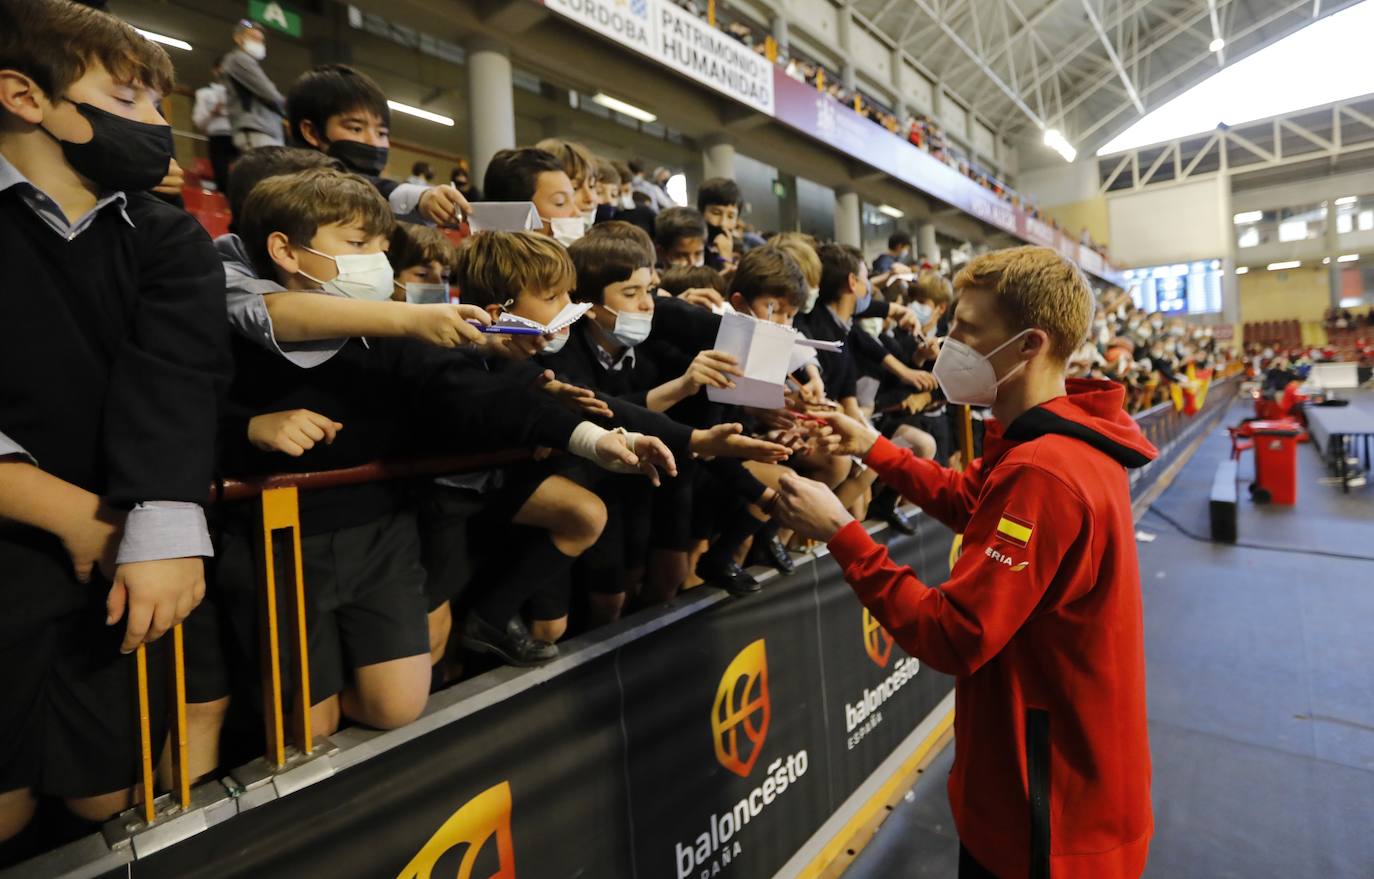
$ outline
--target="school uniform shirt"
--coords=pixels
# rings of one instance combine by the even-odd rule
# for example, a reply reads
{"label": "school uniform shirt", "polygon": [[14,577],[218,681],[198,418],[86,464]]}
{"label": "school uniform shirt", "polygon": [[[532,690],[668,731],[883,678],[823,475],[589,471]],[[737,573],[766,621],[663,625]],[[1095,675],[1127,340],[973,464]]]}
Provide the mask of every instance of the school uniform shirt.
{"label": "school uniform shirt", "polygon": [[989,419],[982,457],[963,473],[940,467],[880,438],[865,459],[886,482],[963,537],[962,551],[947,581],[937,589],[921,583],[909,567],[896,565],[857,521],[845,526],[828,545],[860,599],[909,654],[937,670],[956,676],[955,762],[947,785],[959,838],[978,862],[999,876],[1110,879],[1141,876],[1152,833],[1141,592],[1127,469],[1142,467],[1158,454],[1123,409],[1124,389],[1110,382],[1069,380],[1067,394],[1028,411],[1004,428]]}
{"label": "school uniform shirt", "polygon": [[44,471],[101,496],[114,507],[130,510],[118,556],[119,563],[212,555],[202,509],[212,478],[217,404],[229,370],[221,268],[207,235],[191,216],[145,193],[106,192],[82,218],[70,223],[55,202],[0,156],[0,259],[8,279],[0,288],[0,431]]}
{"label": "school uniform shirt", "polygon": [[[859,376],[854,354],[848,344],[839,352],[817,350],[817,360],[827,394],[834,400],[857,396],[857,380]],[[837,341],[848,342],[853,322],[841,321],[830,306],[817,304],[809,314],[798,315],[795,321],[797,328],[809,338],[824,341]]]}

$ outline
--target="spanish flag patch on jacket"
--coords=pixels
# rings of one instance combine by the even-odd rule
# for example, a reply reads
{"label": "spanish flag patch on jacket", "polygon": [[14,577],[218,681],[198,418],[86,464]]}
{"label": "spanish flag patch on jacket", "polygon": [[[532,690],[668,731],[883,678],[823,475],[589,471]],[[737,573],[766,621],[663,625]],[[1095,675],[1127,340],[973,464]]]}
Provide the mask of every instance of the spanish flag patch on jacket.
{"label": "spanish flag patch on jacket", "polygon": [[997,529],[997,536],[1001,539],[1018,547],[1026,548],[1033,533],[1033,523],[1018,518],[1005,513],[1001,516]]}

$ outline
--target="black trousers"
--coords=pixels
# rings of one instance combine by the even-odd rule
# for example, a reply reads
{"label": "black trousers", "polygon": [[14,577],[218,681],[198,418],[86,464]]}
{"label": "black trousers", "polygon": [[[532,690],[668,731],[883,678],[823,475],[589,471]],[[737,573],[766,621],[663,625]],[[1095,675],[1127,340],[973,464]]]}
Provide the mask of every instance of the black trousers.
{"label": "black trousers", "polygon": [[958,879],[999,879],[995,875],[984,868],[975,860],[964,846],[960,843]]}
{"label": "black trousers", "polygon": [[238,149],[234,146],[230,135],[215,135],[209,137],[209,157],[218,190],[222,193],[227,193],[228,176],[231,164],[239,155]]}

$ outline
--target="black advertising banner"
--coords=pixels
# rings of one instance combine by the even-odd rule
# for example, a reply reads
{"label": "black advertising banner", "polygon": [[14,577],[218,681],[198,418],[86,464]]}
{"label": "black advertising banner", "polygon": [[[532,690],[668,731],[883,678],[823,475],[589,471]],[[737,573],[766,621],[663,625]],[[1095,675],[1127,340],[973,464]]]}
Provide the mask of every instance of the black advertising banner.
{"label": "black advertising banner", "polygon": [[821,660],[815,645],[814,590],[809,576],[768,581],[763,593],[695,618],[621,650],[619,669],[624,689],[630,791],[637,865],[640,877],[771,877],[830,815]]}
{"label": "black advertising banner", "polygon": [[[953,678],[923,666],[905,653],[857,600],[833,560],[817,566],[817,588],[820,654],[823,658],[827,701],[827,718],[831,734],[828,751],[832,786],[840,798],[831,807],[836,809],[848,794],[859,787],[953,688]],[[920,537],[894,539],[888,547],[894,561],[911,566],[931,586],[946,580],[952,532],[927,517],[919,518]]]}
{"label": "black advertising banner", "polygon": [[[341,770],[335,775],[243,813],[132,864],[130,876],[221,877],[331,876],[376,879],[631,879],[752,879],[774,875],[934,708],[953,683],[907,657],[863,610],[830,557],[801,564],[792,576],[770,579],[761,593],[710,607],[477,712]],[[948,576],[949,532],[922,516],[920,536],[892,538],[891,554],[934,586]]]}
{"label": "black advertising banner", "polygon": [[561,676],[556,686],[537,687],[346,770],[326,781],[250,811],[133,865],[132,876],[219,877],[367,877],[371,879],[556,879],[632,876],[623,782],[618,694],[609,656]]}

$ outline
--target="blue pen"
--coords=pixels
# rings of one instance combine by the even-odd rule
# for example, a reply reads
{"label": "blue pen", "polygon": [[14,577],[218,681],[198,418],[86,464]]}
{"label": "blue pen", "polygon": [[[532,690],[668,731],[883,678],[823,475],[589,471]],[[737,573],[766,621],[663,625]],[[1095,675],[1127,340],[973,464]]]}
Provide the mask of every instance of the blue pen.
{"label": "blue pen", "polygon": [[470,319],[469,323],[478,329],[481,333],[492,334],[523,335],[544,335],[541,330],[534,328],[521,327],[505,325],[485,325]]}

